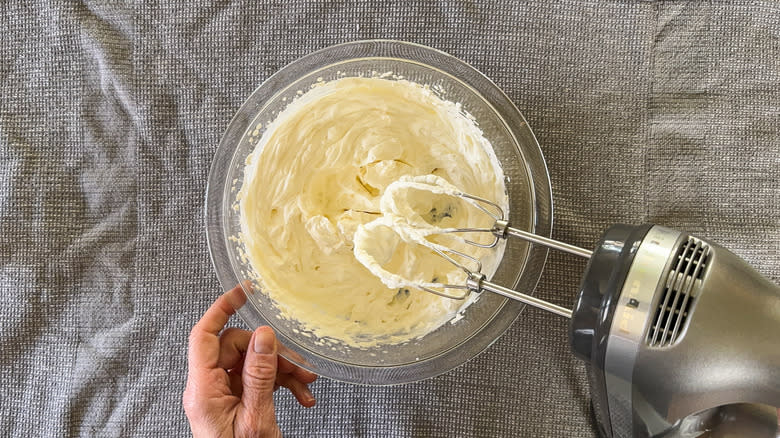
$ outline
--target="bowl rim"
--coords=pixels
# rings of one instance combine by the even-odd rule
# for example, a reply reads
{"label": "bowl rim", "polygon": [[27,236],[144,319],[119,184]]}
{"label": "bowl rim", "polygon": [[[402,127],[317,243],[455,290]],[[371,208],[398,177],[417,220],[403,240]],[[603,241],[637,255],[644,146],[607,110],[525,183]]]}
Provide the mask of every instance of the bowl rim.
{"label": "bowl rim", "polygon": [[[224,175],[217,175],[221,166],[229,167],[235,158],[235,150],[256,115],[268,102],[302,77],[337,64],[362,59],[394,59],[416,63],[447,74],[467,86],[493,109],[513,138],[517,152],[522,156],[532,186],[529,190],[534,207],[533,232],[547,237],[551,234],[553,219],[553,203],[549,172],[539,144],[529,125],[512,100],[490,79],[471,65],[443,51],[420,44],[390,39],[372,39],[347,42],[326,47],[310,53],[289,63],[263,81],[246,99],[231,119],[221,138],[210,167],[204,203],[204,214],[207,244],[212,265],[223,289],[228,290],[241,283],[229,256],[224,228],[223,207],[229,188]],[[311,361],[284,347],[280,351],[281,355],[295,364],[335,380],[356,384],[387,385],[410,383],[445,373],[467,362],[482,353],[509,329],[525,308],[524,304],[506,298],[481,328],[450,349],[421,361],[394,366],[349,364],[306,349],[306,351],[336,366],[323,373],[323,367],[313,366]],[[481,337],[481,344],[469,358],[459,359],[435,372],[420,373],[425,363],[446,355],[452,355],[476,337]],[[527,292],[533,294],[541,277],[548,253],[546,247],[529,246],[526,263],[533,258],[539,271],[526,280]],[[443,69],[418,58],[409,58],[406,49],[413,49],[436,59],[440,58],[473,76],[467,80],[450,69]],[[242,320],[252,329],[268,323],[254,305],[245,305],[236,311]],[[497,315],[509,312],[514,314],[504,325],[485,334],[486,327],[496,324]],[[283,334],[276,333],[282,346],[296,342]],[[322,59],[325,54],[339,56],[323,64]],[[516,288],[522,276],[518,275],[511,287]],[[517,134],[525,137],[526,142],[521,144]],[[299,75],[289,75],[293,70],[300,70]],[[485,97],[485,90],[490,92],[493,98]],[[486,90],[474,85],[478,81]],[[527,153],[536,155],[528,160]],[[392,55],[402,51],[404,56]],[[348,56],[359,52],[360,56]],[[529,168],[533,163],[537,169]],[[260,321],[256,326],[252,321]]]}

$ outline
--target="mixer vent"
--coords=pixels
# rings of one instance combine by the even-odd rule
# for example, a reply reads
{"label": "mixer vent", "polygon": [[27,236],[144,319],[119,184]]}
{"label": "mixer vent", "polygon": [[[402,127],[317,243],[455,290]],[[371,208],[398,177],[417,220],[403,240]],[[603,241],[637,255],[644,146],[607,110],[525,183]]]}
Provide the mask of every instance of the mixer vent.
{"label": "mixer vent", "polygon": [[653,322],[647,335],[646,344],[652,347],[666,347],[673,344],[685,327],[700,284],[707,266],[709,254],[709,247],[697,238],[689,237],[687,241],[682,242],[678,248],[676,257],[665,276],[665,285],[653,318]]}

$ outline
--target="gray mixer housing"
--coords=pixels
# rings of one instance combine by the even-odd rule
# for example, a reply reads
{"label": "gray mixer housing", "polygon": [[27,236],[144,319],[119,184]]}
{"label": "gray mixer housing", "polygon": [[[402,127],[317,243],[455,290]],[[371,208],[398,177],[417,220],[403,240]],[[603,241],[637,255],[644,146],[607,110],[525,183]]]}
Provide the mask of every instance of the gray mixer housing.
{"label": "gray mixer housing", "polygon": [[608,437],[669,437],[724,436],[731,430],[738,430],[738,436],[778,436],[777,408],[780,404],[780,288],[762,276],[736,255],[717,245],[675,230],[653,225],[636,226],[616,225],[605,232],[592,256],[585,272],[572,318],[570,333],[573,352],[588,363],[593,412],[601,434]]}

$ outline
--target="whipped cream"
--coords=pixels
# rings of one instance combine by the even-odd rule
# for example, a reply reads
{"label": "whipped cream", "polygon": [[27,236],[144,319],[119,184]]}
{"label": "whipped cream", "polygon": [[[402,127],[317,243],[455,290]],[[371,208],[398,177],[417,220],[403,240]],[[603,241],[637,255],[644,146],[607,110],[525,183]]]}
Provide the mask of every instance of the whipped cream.
{"label": "whipped cream", "polygon": [[[507,204],[503,174],[491,146],[471,117],[464,113],[458,104],[443,100],[427,87],[409,81],[375,78],[346,78],[320,83],[294,100],[267,126],[246,163],[242,185],[238,195],[241,223],[240,243],[262,291],[272,299],[283,317],[295,320],[317,337],[360,347],[403,342],[426,334],[450,320],[469,303],[445,298],[410,287],[412,282],[462,281],[463,273],[416,238],[399,234],[399,220],[434,229],[458,227],[491,227],[492,218],[462,204],[450,193],[415,190],[412,183],[431,183],[497,201],[505,209]],[[492,249],[476,248],[431,232],[425,241],[459,250],[483,261],[485,274],[493,275],[503,252],[503,243]],[[394,282],[376,275],[355,256],[361,251],[380,268],[404,281]]]}
{"label": "whipped cream", "polygon": [[[465,238],[453,226],[445,227],[437,225],[457,211],[461,224],[485,223],[484,217],[468,220],[468,214],[488,215],[477,208],[477,203],[469,199],[458,200],[464,193],[443,178],[433,175],[425,175],[416,177],[404,176],[387,186],[380,200],[381,217],[358,228],[353,238],[355,258],[390,289],[427,287],[451,295],[445,285],[465,285],[467,274],[462,270],[452,270],[444,276],[435,274],[426,276],[424,270],[409,273],[406,278],[388,268],[393,255],[399,251],[399,245],[403,242],[411,247],[404,250],[419,253],[427,248],[438,253],[442,257],[448,256],[465,268],[474,272],[481,271],[481,267],[472,260],[454,253],[456,249],[470,256],[474,256],[475,248],[469,248]],[[444,210],[432,206],[433,195],[442,195]],[[481,258],[493,261],[493,254],[483,254]],[[473,207],[473,211],[469,211],[468,204]],[[480,237],[471,237],[478,242]],[[428,239],[434,235],[439,239]],[[489,231],[490,226],[482,227]],[[492,234],[487,238],[492,240]],[[443,240],[447,243],[438,243]]]}

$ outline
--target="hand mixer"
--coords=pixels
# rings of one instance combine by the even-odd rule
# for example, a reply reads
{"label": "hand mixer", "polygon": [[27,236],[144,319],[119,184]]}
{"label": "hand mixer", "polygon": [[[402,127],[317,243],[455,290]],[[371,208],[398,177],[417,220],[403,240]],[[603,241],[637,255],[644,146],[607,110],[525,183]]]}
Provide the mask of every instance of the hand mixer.
{"label": "hand mixer", "polygon": [[473,195],[451,191],[450,195],[459,197],[491,217],[495,223],[489,228],[439,228],[438,233],[489,233],[494,239],[487,244],[461,238],[467,244],[489,247],[510,236],[589,259],[573,311],[520,292],[487,281],[478,260],[461,252],[432,248],[467,274],[465,283],[420,286],[424,290],[454,299],[463,299],[471,292],[489,291],[571,319],[569,332],[571,347],[575,355],[586,362],[592,399],[592,410],[602,436],[611,437],[693,437],[709,431],[710,436],[722,436],[730,430],[738,430],[738,436],[775,436],[779,433],[777,411],[780,406],[780,289],[733,253],[718,245],[682,232],[656,225],[614,225],[604,231],[593,252],[511,227],[500,205]]}

